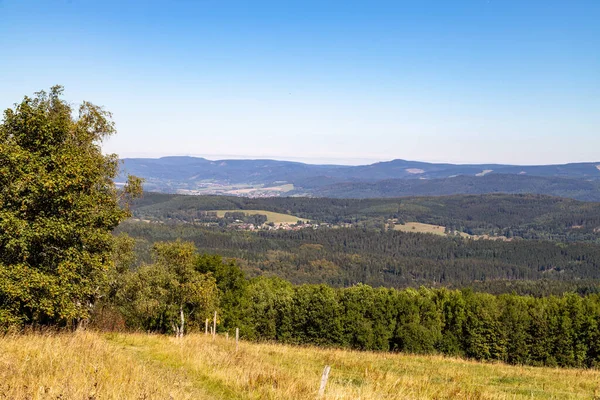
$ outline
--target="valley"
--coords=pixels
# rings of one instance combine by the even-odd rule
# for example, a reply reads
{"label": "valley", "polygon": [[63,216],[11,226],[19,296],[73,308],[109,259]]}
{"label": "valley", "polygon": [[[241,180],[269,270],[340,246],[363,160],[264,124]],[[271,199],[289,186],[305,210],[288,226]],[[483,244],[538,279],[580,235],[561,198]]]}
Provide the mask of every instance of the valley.
{"label": "valley", "polygon": [[297,284],[325,284],[341,287],[363,283],[378,287],[468,287],[493,293],[560,294],[564,291],[594,292],[600,280],[600,204],[538,195],[513,195],[501,194],[381,199],[251,198],[219,196],[187,196],[146,192],[132,207],[133,217],[154,223],[126,221],[116,230],[135,239],[139,262],[150,260],[150,250],[155,241],[176,239],[193,242],[201,252],[221,255],[238,263],[248,277],[277,276]]}

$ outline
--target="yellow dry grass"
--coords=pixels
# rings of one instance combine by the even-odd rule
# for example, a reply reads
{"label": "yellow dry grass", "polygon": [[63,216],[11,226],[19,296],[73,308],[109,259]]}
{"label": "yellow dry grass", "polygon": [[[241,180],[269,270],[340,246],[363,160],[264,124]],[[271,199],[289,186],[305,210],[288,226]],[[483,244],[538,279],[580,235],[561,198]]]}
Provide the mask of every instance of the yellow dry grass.
{"label": "yellow dry grass", "polygon": [[[405,232],[422,233],[430,233],[440,235],[446,235],[444,226],[435,225],[416,222],[408,222],[403,225],[395,225],[393,229]],[[461,236],[468,237],[470,236],[465,233],[461,232]]]}
{"label": "yellow dry grass", "polygon": [[267,216],[267,222],[280,223],[289,223],[294,224],[298,222],[299,220],[305,222],[308,220],[301,218],[292,215],[262,210],[213,210],[210,212],[216,212],[218,217],[220,218],[224,217],[225,213],[230,212],[242,212],[248,215],[253,215],[258,214]]}
{"label": "yellow dry grass", "polygon": [[0,398],[17,399],[314,399],[317,395],[322,370],[326,364],[332,367],[324,399],[532,399],[593,399],[600,391],[600,371],[525,367],[480,363],[445,357],[363,352],[242,342],[236,353],[234,341],[219,337],[214,340],[201,334],[189,335],[182,339],[156,335],[136,334],[105,334],[90,332],[80,332],[71,334],[42,335],[32,334],[0,337]]}
{"label": "yellow dry grass", "polygon": [[[445,236],[449,236],[445,231],[445,227],[437,225],[421,223],[417,222],[408,222],[403,225],[398,224],[394,226],[394,230],[406,232],[421,233],[427,233]],[[508,241],[512,240],[502,236],[476,235],[471,235],[467,233],[463,232],[457,232],[452,234],[457,234],[465,238],[469,238],[477,240],[483,239],[486,240],[501,240]]]}

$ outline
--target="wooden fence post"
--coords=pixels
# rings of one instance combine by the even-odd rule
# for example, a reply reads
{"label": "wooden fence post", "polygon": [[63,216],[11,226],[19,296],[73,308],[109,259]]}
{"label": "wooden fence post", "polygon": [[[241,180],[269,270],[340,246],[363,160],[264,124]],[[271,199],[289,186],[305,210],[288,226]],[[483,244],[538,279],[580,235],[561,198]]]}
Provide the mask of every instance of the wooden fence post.
{"label": "wooden fence post", "polygon": [[205,321],[205,335],[208,335],[208,325],[209,321],[208,317]]}
{"label": "wooden fence post", "polygon": [[318,396],[319,398],[323,396],[324,396],[326,386],[328,379],[329,374],[331,369],[329,365],[326,365],[323,371],[319,389]]}
{"label": "wooden fence post", "polygon": [[215,339],[216,331],[217,312],[217,311],[214,312],[213,327],[213,340]]}
{"label": "wooden fence post", "polygon": [[226,335],[226,339],[228,342],[229,336],[228,332],[227,331],[226,333],[225,337]]}
{"label": "wooden fence post", "polygon": [[238,351],[239,345],[239,328],[236,328],[236,352]]}

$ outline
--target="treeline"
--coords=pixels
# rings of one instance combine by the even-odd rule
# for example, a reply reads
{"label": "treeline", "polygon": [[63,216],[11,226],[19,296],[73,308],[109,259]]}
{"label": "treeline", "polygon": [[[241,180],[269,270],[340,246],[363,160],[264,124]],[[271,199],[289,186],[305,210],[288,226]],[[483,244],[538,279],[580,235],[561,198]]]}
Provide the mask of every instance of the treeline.
{"label": "treeline", "polygon": [[238,265],[217,256],[198,254],[191,242],[156,243],[152,248],[153,262],[131,270],[133,241],[125,236],[119,236],[115,253],[117,273],[111,283],[109,294],[96,307],[92,317],[92,326],[103,329],[120,329],[152,331],[171,334],[203,330],[205,319],[218,312],[218,332],[232,332],[239,327],[243,339],[344,347],[363,350],[398,351],[418,353],[437,353],[483,360],[496,360],[517,364],[581,367],[595,367],[600,360],[600,295],[594,294],[583,297],[573,294],[540,298],[512,295],[495,296],[466,290],[430,289],[421,288],[401,290],[371,287],[363,284],[338,289],[325,285],[295,285],[278,278],[261,277],[247,280]]}
{"label": "treeline", "polygon": [[508,294],[512,294],[537,297],[555,296],[559,296],[565,293],[575,293],[583,296],[591,294],[600,294],[600,280],[588,279],[565,280],[547,279],[539,279],[537,280],[493,280],[474,282],[464,284],[452,285],[448,285],[447,288],[460,289],[468,288],[476,292],[490,293],[495,295]]}
{"label": "treeline", "polygon": [[192,241],[200,251],[235,258],[249,276],[276,275],[297,284],[308,283],[325,283],[337,287],[364,283],[374,286],[397,287],[439,286],[443,285],[464,286],[476,282],[487,282],[501,280],[552,280],[561,281],[600,280],[600,245],[585,243],[563,243],[519,240],[507,241],[477,240],[393,231],[385,232],[354,228],[289,231],[242,232],[205,228],[188,224],[170,224],[125,222],[117,229],[137,239],[140,259],[148,261],[148,250],[153,242],[180,239]]}
{"label": "treeline", "polygon": [[395,219],[400,222],[418,222],[445,226],[451,229],[475,235],[491,234],[512,236],[527,239],[567,241],[598,241],[600,237],[600,204],[547,196],[526,194],[522,195],[493,194],[481,195],[463,195],[432,197],[415,197],[384,199],[345,199],[288,197],[268,198],[249,198],[218,196],[192,196],[146,193],[143,199],[139,199],[133,206],[133,214],[139,218],[152,220],[191,223],[201,218],[204,212],[210,210],[263,210],[290,214],[314,221],[336,224],[351,224],[370,227],[382,226],[387,219]]}
{"label": "treeline", "polygon": [[535,298],[512,295],[496,296],[468,291],[437,289],[377,289],[364,285],[337,290],[324,285],[310,285],[294,286],[278,279],[258,278],[250,283],[245,293],[242,332],[249,338],[259,340],[275,340],[288,343],[332,345],[364,350],[398,351],[420,353],[437,353],[483,360],[496,360],[516,364],[585,367],[596,366],[600,360],[600,298],[597,294],[584,297],[571,294],[560,297]]}

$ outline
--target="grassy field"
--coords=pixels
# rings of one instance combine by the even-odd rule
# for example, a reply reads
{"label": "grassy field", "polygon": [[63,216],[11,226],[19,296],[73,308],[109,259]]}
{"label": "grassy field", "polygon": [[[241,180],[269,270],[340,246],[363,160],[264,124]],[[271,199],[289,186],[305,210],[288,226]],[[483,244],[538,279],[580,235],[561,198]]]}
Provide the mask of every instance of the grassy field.
{"label": "grassy field", "polygon": [[212,210],[212,212],[216,212],[218,217],[222,218],[228,212],[243,212],[247,215],[252,215],[256,214],[267,215],[268,222],[279,223],[290,223],[295,224],[298,220],[305,221],[305,219],[297,217],[292,215],[261,210]]}
{"label": "grassy field", "polygon": [[394,226],[394,230],[406,232],[423,233],[430,233],[440,235],[446,235],[444,226],[433,225],[415,222],[408,222],[404,224],[398,224]]}
{"label": "grassy field", "polygon": [[236,353],[234,341],[219,337],[214,341],[203,335],[191,335],[179,340],[171,337],[141,334],[103,334],[91,332],[81,332],[70,334],[46,335],[31,334],[0,337],[0,398],[13,399],[301,399],[316,399],[322,371],[325,365],[332,366],[324,399],[456,399],[592,399],[600,393],[600,371],[523,367],[481,363],[435,356],[420,356],[384,353],[374,353],[241,342]]}
{"label": "grassy field", "polygon": [[[394,229],[405,232],[422,233],[430,233],[440,235],[447,235],[445,232],[445,227],[443,226],[428,224],[416,222],[408,222],[403,225],[399,224],[394,226]],[[462,232],[458,233],[464,237],[470,237],[472,236]]]}
{"label": "grassy field", "polygon": [[[408,222],[403,225],[398,224],[394,226],[394,230],[406,232],[421,233],[428,233],[445,236],[449,235],[445,233],[445,227],[443,226],[428,224],[416,222]],[[503,236],[494,237],[487,235],[470,235],[464,232],[457,232],[462,237],[475,239],[496,240],[507,240],[507,238]]]}

